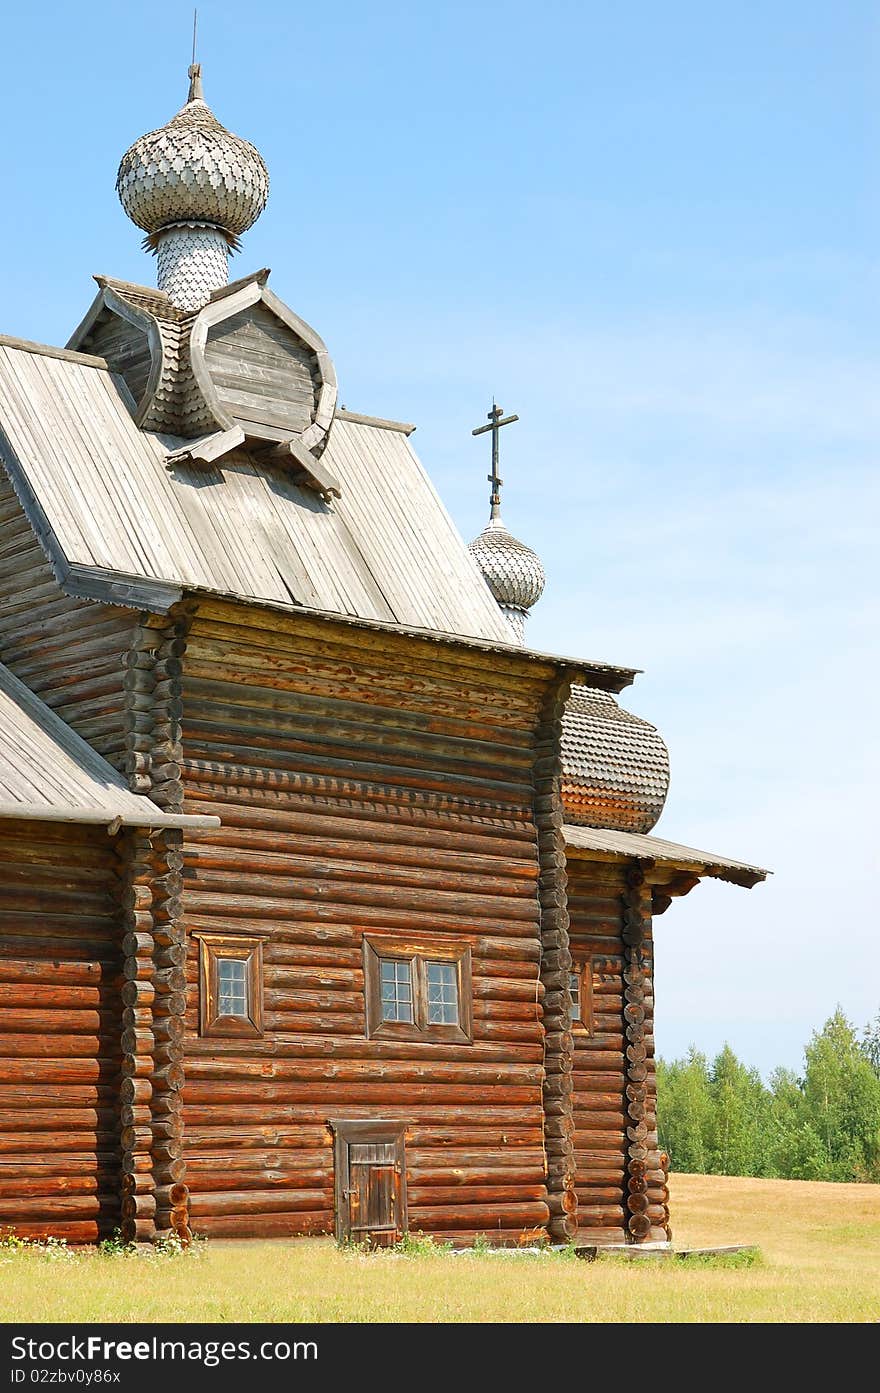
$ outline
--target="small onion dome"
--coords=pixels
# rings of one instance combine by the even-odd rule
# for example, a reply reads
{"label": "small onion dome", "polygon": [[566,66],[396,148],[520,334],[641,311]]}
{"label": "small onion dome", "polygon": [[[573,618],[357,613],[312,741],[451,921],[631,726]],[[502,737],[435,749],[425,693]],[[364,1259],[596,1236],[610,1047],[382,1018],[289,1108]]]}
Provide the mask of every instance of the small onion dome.
{"label": "small onion dome", "polygon": [[546,580],[544,569],[536,553],[512,535],[500,519],[495,516],[470,544],[469,551],[476,560],[493,595],[499,605],[525,611],[531,608],[541,597]]}
{"label": "small onion dome", "polygon": [[199,223],[220,226],[233,240],[254,224],[266,205],[269,189],[268,171],[256,147],[223,128],[203,99],[199,65],[192,65],[189,100],[166,125],[137,139],[122,157],[115,186],[125,212],[134,223],[150,235],[176,223]]}

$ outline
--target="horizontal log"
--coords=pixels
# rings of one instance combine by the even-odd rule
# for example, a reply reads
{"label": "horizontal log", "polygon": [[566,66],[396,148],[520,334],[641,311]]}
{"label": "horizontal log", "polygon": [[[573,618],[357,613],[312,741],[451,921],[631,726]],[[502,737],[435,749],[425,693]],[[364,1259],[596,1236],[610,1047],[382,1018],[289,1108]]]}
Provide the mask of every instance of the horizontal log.
{"label": "horizontal log", "polygon": [[194,1223],[205,1216],[241,1215],[267,1215],[275,1213],[292,1213],[325,1209],[332,1204],[332,1189],[329,1183],[326,1187],[310,1190],[291,1189],[282,1191],[269,1190],[213,1192],[200,1193],[190,1190],[189,1209]]}
{"label": "horizontal log", "polygon": [[235,848],[218,848],[204,842],[186,851],[187,883],[197,882],[222,888],[228,877],[246,878],[258,890],[264,887],[271,893],[274,877],[293,878],[298,882],[323,881],[349,885],[359,884],[444,891],[457,879],[470,893],[506,899],[533,895],[538,866],[531,862],[510,862],[510,870],[501,874],[493,863],[480,870],[480,858],[470,856],[467,837],[463,834],[459,853],[453,865],[448,854],[435,853],[430,858],[423,852],[401,862],[378,855],[375,843],[365,844],[371,858],[342,859],[336,846],[325,845],[309,856],[302,854],[297,840],[297,852],[257,852]]}
{"label": "horizontal log", "polygon": [[[399,804],[386,792],[364,791],[335,798],[329,789],[302,791],[295,804],[273,802],[271,794],[256,805],[251,794],[228,782],[208,780],[203,787],[190,778],[186,794],[199,802],[201,810],[221,817],[221,827],[233,838],[244,832],[245,840],[257,833],[268,834],[271,846],[279,841],[313,837],[344,845],[350,841],[447,850],[460,855],[462,829],[466,829],[471,853],[517,860],[525,856],[535,857],[535,830],[526,815],[504,816],[475,813],[452,802],[445,808],[435,799],[429,804]],[[188,835],[188,844],[197,845],[206,840],[214,841],[215,832]]]}
{"label": "horizontal log", "polygon": [[[547,1192],[543,1180],[517,1183],[509,1185],[487,1183],[471,1185],[466,1192],[455,1186],[442,1186],[421,1183],[414,1178],[408,1184],[408,1201],[413,1211],[446,1206],[460,1206],[462,1212],[478,1205],[493,1205],[537,1203],[547,1204]],[[461,1222],[461,1212],[457,1221]]]}
{"label": "horizontal log", "polygon": [[339,1058],[299,1060],[295,1058],[253,1060],[245,1056],[225,1056],[218,1058],[209,1055],[189,1058],[186,1064],[186,1076],[190,1083],[255,1080],[294,1080],[300,1083],[403,1083],[434,1082],[444,1084],[539,1086],[542,1078],[541,1064],[522,1061],[514,1054],[508,1066],[500,1061],[491,1064],[471,1063],[459,1053],[451,1058],[429,1059]]}
{"label": "horizontal log", "polygon": [[0,982],[7,984],[58,987],[76,986],[99,987],[112,992],[119,978],[119,963],[116,956],[108,956],[102,960],[76,960],[60,961],[55,959],[44,961],[11,956],[15,949],[14,945],[0,942]]}
{"label": "horizontal log", "polygon": [[110,1083],[118,1076],[120,1059],[111,1056],[105,1060],[90,1058],[56,1059],[0,1059],[0,1086],[4,1087],[0,1100],[10,1108],[16,1106],[16,1090],[20,1089],[32,1093],[34,1088],[52,1086],[60,1108],[66,1105],[64,1090],[69,1086]]}
{"label": "horizontal log", "polygon": [[578,1212],[581,1216],[591,1205],[608,1204],[616,1204],[622,1213],[625,1206],[625,1199],[624,1192],[620,1185],[608,1184],[583,1184],[579,1174],[576,1178],[576,1191],[578,1198]]}
{"label": "horizontal log", "polygon": [[66,1218],[62,1220],[53,1218],[48,1220],[38,1219],[31,1221],[22,1221],[18,1219],[8,1224],[4,1224],[3,1228],[21,1238],[38,1241],[54,1238],[62,1240],[70,1244],[92,1244],[108,1234],[112,1226],[112,1218],[107,1218],[102,1222],[95,1219],[71,1220]]}
{"label": "horizontal log", "polygon": [[316,1040],[312,1034],[242,1039],[194,1038],[187,1040],[188,1068],[190,1060],[227,1057],[258,1061],[262,1064],[275,1060],[312,1061],[334,1060],[343,1061],[395,1061],[431,1064],[442,1061],[497,1064],[504,1069],[511,1059],[524,1064],[542,1064],[542,1051],[539,1034],[512,1052],[507,1045],[479,1040],[469,1045],[430,1041],[366,1040],[362,1033],[360,1039],[326,1037]]}
{"label": "horizontal log", "polygon": [[29,1058],[38,1059],[57,1058],[63,1061],[78,1058],[101,1057],[108,1064],[120,1058],[119,1033],[110,1031],[102,1034],[62,1034],[40,1035],[35,1032],[22,1034],[12,1034],[0,1033],[0,1081],[5,1077],[6,1062]]}
{"label": "horizontal log", "polygon": [[[327,1104],[299,1104],[291,1107],[267,1101],[254,1104],[238,1103],[231,1107],[211,1106],[191,1103],[185,1098],[187,1136],[191,1129],[205,1126],[251,1128],[263,1129],[276,1126],[325,1125],[327,1121]],[[424,1104],[415,1109],[408,1099],[400,1100],[398,1089],[398,1100],[382,1105],[383,1117],[398,1120],[407,1127],[434,1125],[453,1127],[472,1124],[478,1118],[482,1126],[496,1125],[503,1135],[509,1126],[514,1132],[528,1120],[521,1104],[505,1106],[490,1104],[468,1107],[452,1105],[432,1106]],[[347,1102],[344,1115],[352,1120],[375,1117],[375,1104]]]}
{"label": "horizontal log", "polygon": [[328,1205],[321,1209],[305,1213],[226,1215],[200,1215],[191,1217],[191,1227],[194,1234],[217,1238],[287,1238],[297,1236],[317,1236],[330,1234],[333,1230],[333,1216],[332,1207]]}
{"label": "horizontal log", "polygon": [[427,1232],[440,1232],[454,1228],[467,1228],[475,1232],[485,1232],[489,1238],[495,1228],[533,1228],[545,1226],[550,1216],[547,1204],[541,1200],[526,1203],[478,1204],[465,1206],[460,1203],[449,1206],[410,1206],[410,1226],[413,1230]]}
{"label": "horizontal log", "polygon": [[[420,896],[417,906],[412,895],[389,894],[384,904],[372,893],[358,900],[340,890],[331,903],[316,894],[315,898],[273,897],[251,894],[207,892],[202,886],[192,886],[187,892],[187,921],[193,927],[218,928],[227,932],[265,932],[267,920],[280,929],[291,923],[297,924],[300,934],[313,924],[337,924],[356,927],[368,932],[372,929],[397,929],[410,934],[443,931],[479,935],[496,933],[502,922],[512,937],[533,938],[536,932],[537,908],[531,901],[519,902],[517,915],[508,916],[489,901],[474,896],[467,907],[454,895],[441,904],[429,894]],[[351,928],[345,938],[351,942]]]}
{"label": "horizontal log", "polygon": [[319,1080],[300,1086],[290,1080],[263,1082],[248,1080],[241,1083],[211,1080],[198,1083],[189,1075],[185,1087],[186,1106],[205,1107],[210,1106],[227,1107],[233,1103],[255,1104],[263,1100],[269,1105],[293,1106],[300,1103],[337,1108],[344,1104],[360,1105],[398,1103],[404,1091],[406,1103],[415,1107],[423,1103],[439,1106],[443,1103],[481,1106],[540,1106],[539,1085],[520,1087],[507,1084],[477,1084],[434,1082],[423,1084],[411,1082],[402,1091],[396,1082],[335,1082]]}
{"label": "horizontal log", "polygon": [[4,1226],[10,1222],[17,1226],[23,1222],[46,1222],[52,1219],[86,1219],[104,1213],[109,1213],[118,1207],[118,1201],[113,1193],[89,1193],[68,1195],[59,1194],[30,1196],[26,1195],[9,1196],[0,1193],[0,1221]]}
{"label": "horizontal log", "polygon": [[626,1213],[622,1205],[593,1203],[586,1201],[578,1203],[578,1218],[579,1228],[588,1227],[623,1226],[625,1221]]}

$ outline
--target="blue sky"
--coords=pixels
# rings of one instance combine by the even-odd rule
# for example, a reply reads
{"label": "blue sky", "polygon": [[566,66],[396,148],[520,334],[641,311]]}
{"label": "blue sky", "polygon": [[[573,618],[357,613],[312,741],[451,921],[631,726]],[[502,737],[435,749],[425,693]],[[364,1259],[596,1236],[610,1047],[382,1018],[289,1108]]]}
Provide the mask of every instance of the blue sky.
{"label": "blue sky", "polygon": [[[272,175],[271,201],[231,274],[271,265],[273,288],[328,341],[348,407],[418,422],[415,444],[465,536],[478,531],[486,516],[486,443],[470,438],[493,396],[522,418],[504,437],[505,520],[545,558],[548,589],[528,628],[532,645],[644,668],[625,701],[660,726],[672,751],[673,787],[659,828],[665,835],[774,867],[773,882],[751,891],[703,885],[657,922],[657,1037],[663,1053],[730,1042],[749,1063],[797,1065],[807,1035],[839,1002],[860,1024],[880,1008],[880,958],[875,901],[877,751],[878,180],[880,8],[853,0],[721,4],[467,3],[306,6],[202,0],[199,38],[207,98],[222,121],[260,146]],[[0,245],[1,331],[63,344],[92,298],[94,271],[152,283],[155,270],[114,198],[115,165],[131,139],[166,120],[185,99],[192,9],[175,3],[47,3],[4,15]]]}

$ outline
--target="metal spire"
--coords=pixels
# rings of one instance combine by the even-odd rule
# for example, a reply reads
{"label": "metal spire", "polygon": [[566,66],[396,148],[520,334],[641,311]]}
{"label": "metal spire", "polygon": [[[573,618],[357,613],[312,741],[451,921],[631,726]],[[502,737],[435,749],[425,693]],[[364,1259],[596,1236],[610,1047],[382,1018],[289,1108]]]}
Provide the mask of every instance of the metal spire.
{"label": "metal spire", "polygon": [[197,100],[204,100],[204,96],[201,75],[201,64],[196,62],[197,42],[197,27],[198,11],[194,9],[193,20],[192,60],[188,72],[190,80],[189,94],[187,99],[187,103]]}
{"label": "metal spire", "polygon": [[492,431],[492,472],[487,478],[493,488],[490,497],[490,520],[500,519],[500,492],[503,482],[499,474],[499,438],[500,428],[519,420],[518,415],[514,414],[504,417],[502,408],[496,405],[493,398],[492,410],[488,414],[488,423],[473,430],[471,435],[475,436]]}

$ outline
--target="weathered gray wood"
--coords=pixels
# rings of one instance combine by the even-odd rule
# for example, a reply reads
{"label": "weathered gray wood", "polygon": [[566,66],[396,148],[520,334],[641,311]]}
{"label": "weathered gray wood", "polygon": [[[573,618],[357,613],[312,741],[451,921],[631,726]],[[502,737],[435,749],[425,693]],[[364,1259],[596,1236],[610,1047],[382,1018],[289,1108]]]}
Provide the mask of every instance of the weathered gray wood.
{"label": "weathered gray wood", "polygon": [[7,347],[40,356],[44,356],[70,362],[83,364],[94,367],[108,369],[109,365],[106,360],[98,356],[55,347],[7,335],[0,334],[0,347]]}
{"label": "weathered gray wood", "polygon": [[171,454],[168,462],[170,467],[177,460],[190,460],[196,463],[209,464],[243,445],[246,437],[240,427],[234,427],[228,431],[216,432],[191,442],[186,448]]}
{"label": "weathered gray wood", "polygon": [[336,418],[358,424],[365,425],[387,430],[398,431],[408,436],[415,432],[417,428],[415,424],[399,422],[387,419],[374,417],[360,413],[354,412],[338,406],[335,413]]}
{"label": "weathered gray wood", "polygon": [[276,446],[272,453],[273,457],[285,461],[292,461],[307,484],[325,497],[341,497],[341,489],[338,479],[321,461],[317,459],[295,438]]}

